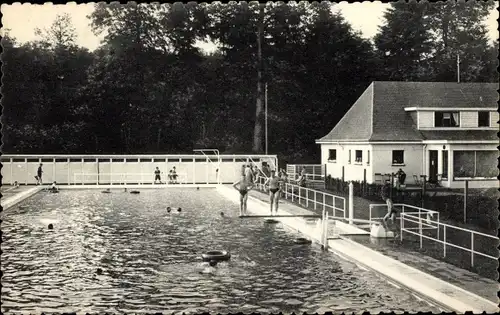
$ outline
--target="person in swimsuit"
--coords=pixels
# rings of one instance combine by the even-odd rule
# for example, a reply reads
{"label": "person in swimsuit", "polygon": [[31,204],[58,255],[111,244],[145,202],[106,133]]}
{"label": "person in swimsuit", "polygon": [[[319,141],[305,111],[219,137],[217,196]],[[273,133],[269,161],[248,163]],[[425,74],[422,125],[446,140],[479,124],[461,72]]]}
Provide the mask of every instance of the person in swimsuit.
{"label": "person in swimsuit", "polygon": [[234,188],[239,191],[240,195],[240,215],[245,215],[246,213],[247,207],[248,191],[252,189],[253,187],[253,182],[248,182],[246,177],[245,175],[245,171],[243,168],[242,171],[241,177],[239,181],[233,184]]}
{"label": "person in swimsuit", "polygon": [[37,176],[35,176],[35,177],[37,181],[37,185],[39,185],[43,184],[42,177],[43,172],[42,168],[43,164],[41,162],[40,164],[37,171]]}
{"label": "person in swimsuit", "polygon": [[246,166],[245,171],[245,175],[247,182],[253,182],[254,180],[253,173],[251,167],[251,165],[249,164],[247,165]]}
{"label": "person in swimsuit", "polygon": [[172,175],[173,183],[175,184],[179,183],[177,181],[178,174],[177,176],[176,167],[174,166],[172,171]]}
{"label": "person in swimsuit", "polygon": [[154,183],[156,184],[158,180],[161,185],[161,175],[160,177],[161,171],[159,170],[159,166],[158,168],[157,166],[154,172],[155,176]]}
{"label": "person in swimsuit", "polygon": [[56,181],[54,181],[49,189],[51,191],[57,191],[59,190],[56,184]]}
{"label": "person in swimsuit", "polygon": [[392,201],[390,197],[390,190],[391,188],[389,183],[386,183],[382,190],[382,199],[386,202],[387,206],[387,212],[385,216],[383,217],[382,221],[384,225],[384,227],[388,230],[387,221],[390,217],[391,221],[393,225],[397,214],[397,212],[394,208],[393,202]]}
{"label": "person in swimsuit", "polygon": [[253,170],[254,185],[255,184],[257,184],[259,180],[260,174],[260,172],[257,165],[254,165]]}
{"label": "person in swimsuit", "polygon": [[275,206],[275,212],[277,215],[279,201],[280,191],[280,180],[281,180],[276,174],[275,170],[272,170],[270,176],[267,180],[265,184],[266,186],[269,185],[270,206],[271,216],[273,213],[273,203]]}

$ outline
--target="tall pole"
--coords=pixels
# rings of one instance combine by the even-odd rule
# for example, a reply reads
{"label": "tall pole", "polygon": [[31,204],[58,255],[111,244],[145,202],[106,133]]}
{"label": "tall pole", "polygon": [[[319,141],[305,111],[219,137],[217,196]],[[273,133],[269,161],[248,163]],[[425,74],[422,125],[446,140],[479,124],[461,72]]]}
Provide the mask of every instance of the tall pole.
{"label": "tall pole", "polygon": [[457,82],[460,83],[460,61],[459,54],[457,54]]}
{"label": "tall pole", "polygon": [[265,85],[265,154],[268,155],[268,111],[267,92],[267,82]]}

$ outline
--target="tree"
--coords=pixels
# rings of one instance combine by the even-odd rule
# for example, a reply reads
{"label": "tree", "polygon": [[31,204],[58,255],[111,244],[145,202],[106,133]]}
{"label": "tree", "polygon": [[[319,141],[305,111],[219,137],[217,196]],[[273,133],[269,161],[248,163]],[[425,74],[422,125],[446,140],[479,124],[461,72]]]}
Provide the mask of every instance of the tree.
{"label": "tree", "polygon": [[430,79],[430,59],[433,48],[431,41],[431,31],[429,23],[428,10],[430,4],[426,2],[397,2],[391,4],[391,7],[385,12],[384,16],[386,23],[380,27],[379,33],[375,36],[374,40],[377,51],[377,56],[381,62],[382,77],[386,80],[405,81],[425,81]]}
{"label": "tree", "polygon": [[256,110],[253,143],[253,152],[258,153],[262,152],[263,124],[263,97],[262,66],[262,45],[264,29],[264,5],[259,3],[259,16],[258,21],[257,44],[257,87]]}
{"label": "tree", "polygon": [[62,14],[58,14],[55,19],[50,28],[42,30],[38,28],[35,29],[35,35],[41,37],[41,42],[43,42],[46,46],[48,48],[54,49],[61,46],[66,48],[75,46],[76,39],[77,37],[75,28],[72,23],[71,17],[66,13]]}
{"label": "tree", "polygon": [[476,82],[483,82],[493,79],[488,74],[492,70],[484,70],[492,65],[490,59],[493,55],[487,53],[491,47],[488,43],[486,27],[483,22],[494,5],[494,1],[444,1],[431,4],[424,2],[400,2],[392,3],[385,15],[386,22],[380,29],[375,38],[378,57],[385,71],[383,75],[384,79],[404,81],[457,81],[457,58],[460,58],[461,81]]}
{"label": "tree", "polygon": [[461,61],[460,72],[461,80],[470,82],[485,81],[480,75],[486,66],[483,58],[478,58],[478,56],[485,55],[490,48],[487,37],[487,31],[484,21],[496,3],[492,1],[448,1],[436,3],[429,7],[429,25],[433,32],[433,38],[435,53],[434,64],[437,74],[435,79],[439,81],[455,81],[457,78],[457,69],[456,64],[458,55]]}

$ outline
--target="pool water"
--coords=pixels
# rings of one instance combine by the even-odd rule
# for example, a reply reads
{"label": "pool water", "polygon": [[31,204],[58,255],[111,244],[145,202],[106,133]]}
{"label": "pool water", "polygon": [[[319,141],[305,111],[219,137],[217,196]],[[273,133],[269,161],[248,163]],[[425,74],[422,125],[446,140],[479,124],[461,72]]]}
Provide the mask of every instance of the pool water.
{"label": "pool water", "polygon": [[[170,188],[144,190],[137,196],[116,189],[110,194],[103,194],[95,190],[62,191],[58,194],[40,193],[25,201],[21,207],[14,207],[2,213],[2,272],[2,312],[172,312],[198,313],[206,311],[214,313],[240,312],[325,312],[436,311],[440,310],[416,298],[409,292],[392,286],[372,272],[365,270],[330,253],[322,252],[317,245],[293,245],[294,238],[301,236],[283,228],[280,224],[270,225],[259,219],[246,220],[238,218],[238,206],[219,195],[215,189]],[[221,263],[210,273],[199,257],[208,250],[228,250],[232,256],[230,261]],[[167,213],[166,207],[182,207],[182,212]],[[46,229],[49,222],[55,226],[53,230]],[[98,268],[102,269],[102,275],[96,272]]]}

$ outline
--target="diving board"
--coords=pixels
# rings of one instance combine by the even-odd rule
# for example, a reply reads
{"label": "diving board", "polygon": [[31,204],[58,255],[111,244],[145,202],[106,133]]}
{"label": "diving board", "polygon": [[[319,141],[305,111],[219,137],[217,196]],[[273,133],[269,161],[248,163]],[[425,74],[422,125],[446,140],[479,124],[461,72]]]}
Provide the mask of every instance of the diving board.
{"label": "diving board", "polygon": [[243,218],[322,218],[322,216],[320,215],[241,215],[238,217]]}

